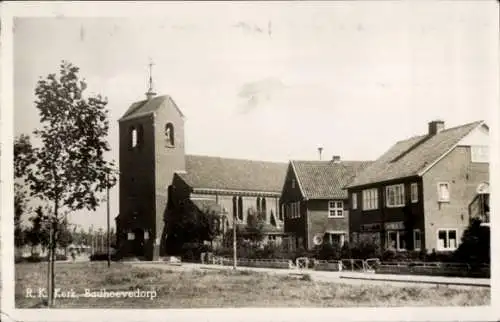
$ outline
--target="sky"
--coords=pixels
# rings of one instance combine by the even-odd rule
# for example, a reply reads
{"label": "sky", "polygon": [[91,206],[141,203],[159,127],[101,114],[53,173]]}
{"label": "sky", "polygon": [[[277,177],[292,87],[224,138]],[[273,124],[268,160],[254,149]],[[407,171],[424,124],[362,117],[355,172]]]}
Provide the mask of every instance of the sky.
{"label": "sky", "polygon": [[[343,160],[374,160],[397,141],[426,132],[428,121],[441,118],[450,127],[478,120],[491,122],[493,109],[498,108],[498,12],[487,2],[402,2],[390,1],[332,2],[224,3],[164,3],[160,14],[156,9],[154,15],[123,15],[115,17],[73,17],[69,16],[20,18],[14,19],[14,135],[30,133],[40,125],[33,94],[37,80],[57,71],[61,60],[67,60],[80,67],[80,74],[88,82],[88,94],[100,94],[108,98],[111,128],[108,139],[113,150],[105,157],[118,161],[118,119],[133,102],[144,99],[148,86],[148,62],[153,61],[153,80],[156,93],[170,95],[186,116],[186,153],[285,162],[291,159],[318,160],[318,147],[323,147],[323,159],[339,154]],[[79,212],[71,215],[72,222],[83,227],[105,227],[107,210],[104,204],[95,212]],[[118,215],[118,186],[111,191],[111,217]]]}

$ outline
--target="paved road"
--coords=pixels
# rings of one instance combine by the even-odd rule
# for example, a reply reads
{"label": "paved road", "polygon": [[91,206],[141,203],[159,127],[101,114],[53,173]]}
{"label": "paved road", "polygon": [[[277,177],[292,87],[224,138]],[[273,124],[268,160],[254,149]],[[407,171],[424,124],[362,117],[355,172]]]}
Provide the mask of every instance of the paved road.
{"label": "paved road", "polygon": [[[272,274],[295,276],[299,277],[304,274],[308,274],[314,281],[348,284],[361,284],[389,285],[406,287],[410,286],[431,287],[438,285],[461,288],[482,287],[490,287],[490,279],[449,277],[408,275],[399,275],[379,274],[356,272],[336,272],[290,269],[256,268],[251,267],[237,267],[241,270],[247,270]],[[167,269],[179,271],[194,270],[232,270],[231,266],[208,265],[204,264],[184,263],[175,265],[162,262],[130,262],[131,265],[139,267],[146,267]]]}

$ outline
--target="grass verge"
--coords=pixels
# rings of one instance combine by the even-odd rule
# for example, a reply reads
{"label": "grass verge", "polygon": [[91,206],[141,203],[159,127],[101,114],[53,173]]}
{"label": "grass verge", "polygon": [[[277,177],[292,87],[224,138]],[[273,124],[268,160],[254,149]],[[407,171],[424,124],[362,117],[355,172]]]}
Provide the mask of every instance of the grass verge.
{"label": "grass verge", "polygon": [[[133,267],[122,263],[113,263],[109,270],[104,262],[84,263],[56,264],[56,285],[60,295],[83,294],[103,294],[101,290],[123,292],[133,291],[156,292],[144,297],[104,297],[81,296],[77,298],[68,298],[60,297],[56,299],[56,307],[67,308],[198,308],[221,307],[363,307],[386,306],[467,306],[490,305],[490,289],[477,288],[461,289],[442,287],[399,287],[383,285],[353,285],[316,282],[308,278],[297,279],[293,277],[273,275],[246,270],[200,271],[182,271],[159,268]],[[38,290],[46,288],[46,263],[21,263],[16,265],[15,299],[17,308],[36,308],[43,307],[44,298],[38,297]]]}

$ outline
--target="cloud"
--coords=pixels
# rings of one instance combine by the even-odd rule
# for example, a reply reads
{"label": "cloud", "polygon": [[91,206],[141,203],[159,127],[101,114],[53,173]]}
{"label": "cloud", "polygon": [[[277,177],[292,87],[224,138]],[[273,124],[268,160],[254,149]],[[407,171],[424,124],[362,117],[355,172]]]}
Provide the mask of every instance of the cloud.
{"label": "cloud", "polygon": [[242,85],[239,90],[238,97],[243,100],[242,108],[242,112],[247,112],[257,107],[263,103],[271,101],[275,95],[282,91],[286,89],[287,87],[281,80],[273,77],[269,77],[261,80],[252,82],[248,82]]}

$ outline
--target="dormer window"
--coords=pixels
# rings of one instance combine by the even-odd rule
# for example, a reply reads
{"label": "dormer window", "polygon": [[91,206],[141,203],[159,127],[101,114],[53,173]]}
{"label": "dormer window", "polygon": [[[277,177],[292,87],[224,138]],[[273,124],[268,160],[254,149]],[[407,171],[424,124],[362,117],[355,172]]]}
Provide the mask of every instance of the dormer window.
{"label": "dormer window", "polygon": [[165,126],[165,134],[166,146],[169,147],[174,147],[175,143],[174,131],[174,127],[172,123],[167,123]]}

